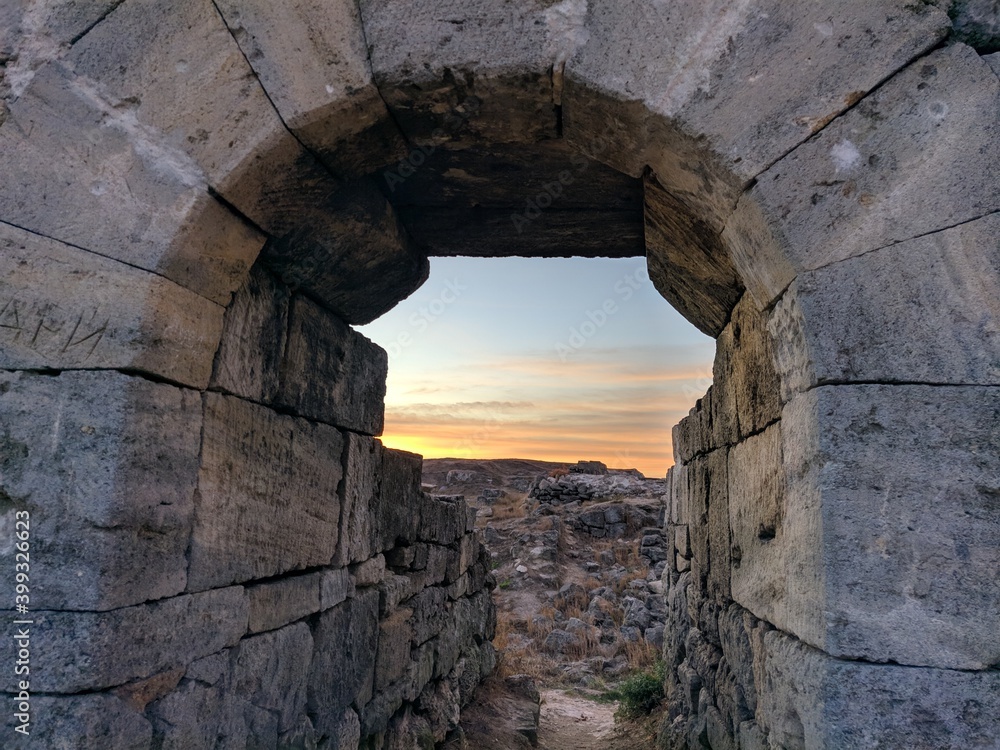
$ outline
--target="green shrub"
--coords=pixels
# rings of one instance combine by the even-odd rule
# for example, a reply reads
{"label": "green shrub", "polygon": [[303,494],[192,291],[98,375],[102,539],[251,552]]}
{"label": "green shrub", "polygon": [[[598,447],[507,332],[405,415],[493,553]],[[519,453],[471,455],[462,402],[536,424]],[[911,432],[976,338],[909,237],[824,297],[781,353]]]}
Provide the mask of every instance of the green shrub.
{"label": "green shrub", "polygon": [[641,671],[633,674],[624,680],[610,695],[619,701],[619,707],[615,714],[616,719],[631,719],[650,714],[664,699],[665,664],[659,660],[652,669]]}

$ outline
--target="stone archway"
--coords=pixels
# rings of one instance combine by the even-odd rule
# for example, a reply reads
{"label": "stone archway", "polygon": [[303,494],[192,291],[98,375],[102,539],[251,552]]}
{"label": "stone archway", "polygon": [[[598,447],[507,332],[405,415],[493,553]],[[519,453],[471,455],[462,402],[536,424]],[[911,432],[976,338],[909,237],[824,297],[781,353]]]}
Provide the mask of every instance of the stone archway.
{"label": "stone archway", "polygon": [[[678,747],[838,747],[990,746],[1000,705],[998,434],[998,114],[1000,62],[947,39],[950,19],[932,4],[844,2],[821,8],[762,2],[694,4],[549,2],[299,3],[290,8],[234,0],[139,4],[131,0],[80,7],[33,3],[3,47],[7,61],[0,138],[6,180],[1,190],[3,510],[31,512],[32,718],[36,742],[196,743],[207,736],[305,743],[305,737],[415,731],[426,725],[406,708],[429,684],[428,705],[489,663],[487,577],[461,507],[420,496],[417,459],[378,446],[385,358],[348,327],[380,315],[424,281],[427,248],[454,246],[456,223],[395,207],[383,173],[424,157],[446,167],[432,183],[453,197],[445,177],[543,152],[590,158],[624,175],[615,190],[643,182],[643,234],[653,282],[684,315],[719,339],[715,385],[677,429],[670,522],[677,548],[668,594],[671,737]],[[613,218],[599,184],[585,185],[597,199],[510,238],[520,252],[552,253],[584,215],[606,210],[609,243],[638,218],[626,205]],[[481,236],[495,230],[487,209],[473,216]],[[520,185],[497,188],[503,209]],[[418,657],[397,674],[412,644]],[[10,671],[4,692],[19,693]]]}

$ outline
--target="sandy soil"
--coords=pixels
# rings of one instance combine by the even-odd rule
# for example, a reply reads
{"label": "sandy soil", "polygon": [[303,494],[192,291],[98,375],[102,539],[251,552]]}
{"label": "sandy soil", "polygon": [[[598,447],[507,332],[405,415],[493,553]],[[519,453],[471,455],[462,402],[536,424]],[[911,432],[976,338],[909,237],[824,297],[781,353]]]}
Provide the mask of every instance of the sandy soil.
{"label": "sandy soil", "polygon": [[542,701],[539,734],[539,750],[609,750],[615,738],[614,712],[616,705],[599,703],[556,690],[541,690]]}

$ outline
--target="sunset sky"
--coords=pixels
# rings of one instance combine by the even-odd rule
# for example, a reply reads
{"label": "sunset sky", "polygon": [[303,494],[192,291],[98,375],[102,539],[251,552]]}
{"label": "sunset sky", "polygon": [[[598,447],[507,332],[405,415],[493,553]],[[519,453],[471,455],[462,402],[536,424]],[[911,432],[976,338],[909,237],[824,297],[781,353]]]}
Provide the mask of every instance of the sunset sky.
{"label": "sunset sky", "polygon": [[647,277],[644,259],[432,258],[430,279],[414,295],[374,323],[358,329],[390,352],[384,441],[387,446],[419,452],[426,457],[521,458],[571,462],[596,459],[618,468],[637,468],[649,477],[662,476],[673,461],[670,430],[710,385],[714,341],[691,326],[655,291]]}

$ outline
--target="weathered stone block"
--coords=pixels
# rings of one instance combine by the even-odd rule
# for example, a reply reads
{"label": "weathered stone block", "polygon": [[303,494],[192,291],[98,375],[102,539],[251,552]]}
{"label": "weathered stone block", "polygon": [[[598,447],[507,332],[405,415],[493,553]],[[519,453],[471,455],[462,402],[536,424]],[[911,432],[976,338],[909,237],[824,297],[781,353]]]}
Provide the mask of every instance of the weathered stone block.
{"label": "weathered stone block", "polygon": [[374,586],[378,584],[385,578],[386,570],[385,559],[381,554],[364,562],[351,567],[350,572],[356,587],[361,587]]}
{"label": "weathered stone block", "polygon": [[420,503],[420,524],[417,537],[424,541],[444,545],[448,545],[458,540],[463,536],[465,528],[466,504],[464,499],[454,500],[442,500],[424,494]]}
{"label": "weathered stone block", "polygon": [[708,588],[710,595],[724,602],[730,598],[731,552],[731,543],[729,509],[728,450],[723,448],[712,452],[706,457],[709,487],[707,518],[708,522],[708,543],[709,551]]}
{"label": "weathered stone block", "polygon": [[345,712],[353,704],[364,706],[372,697],[379,625],[378,616],[379,595],[377,590],[370,589],[321,614],[313,630],[314,654],[309,673],[308,708],[314,719],[317,732],[328,735],[338,731]]}
{"label": "weathered stone block", "polygon": [[268,577],[293,570],[330,564],[336,549],[340,511],[337,489],[342,476],[343,438],[339,432],[327,426],[277,414],[270,409],[231,397],[208,392],[205,396],[205,422],[195,521],[190,550],[189,590],[199,590],[228,583]]}
{"label": "weathered stone block", "polygon": [[[34,692],[67,693],[105,689],[181,666],[236,643],[246,633],[248,616],[247,602],[242,587],[232,587],[191,595],[184,595],[157,602],[102,612],[32,612],[31,636],[34,643],[45,644],[44,658],[32,666],[31,683]],[[13,664],[15,660],[15,644],[7,638],[0,646],[0,654]],[[16,693],[16,678],[12,670],[2,681],[3,691]],[[9,612],[4,615],[9,621],[18,618]]]}
{"label": "weathered stone block", "polygon": [[222,308],[161,276],[0,223],[0,367],[34,369],[132,369],[202,389],[208,384],[212,357],[222,331]]}
{"label": "weathered stone block", "polygon": [[363,174],[402,155],[405,145],[373,83],[358,5],[348,0],[329,2],[303,0],[281,7],[265,2],[239,2],[224,0],[218,7],[283,119],[308,148],[340,174]]}
{"label": "weathered stone block", "polygon": [[274,630],[319,611],[321,607],[321,586],[327,579],[327,573],[313,573],[308,575],[293,576],[274,581],[254,585],[246,588],[249,610],[248,628],[250,633],[255,633]]}
{"label": "weathered stone block", "polygon": [[66,61],[73,71],[94,87],[123,121],[130,122],[135,135],[155,139],[163,163],[171,159],[190,181],[210,185],[237,207],[241,202],[228,181],[238,177],[245,192],[250,181],[264,181],[264,174],[240,174],[271,138],[285,136],[284,126],[214,4],[196,0],[146,3],[142,6],[121,5],[73,47]]}
{"label": "weathered stone block", "polygon": [[[373,321],[412,293],[427,279],[429,268],[427,259],[409,236],[392,207],[377,187],[374,178],[356,181],[343,186],[322,186],[324,174],[314,180],[312,175],[305,175],[287,186],[282,202],[290,204],[291,215],[282,217],[273,204],[264,206],[268,228],[276,239],[265,246],[261,256],[263,262],[287,284],[308,294],[349,324],[364,324]],[[302,184],[315,183],[314,195],[302,194]],[[302,153],[294,168],[301,169],[298,163],[313,156]]]}
{"label": "weathered stone block", "polygon": [[407,606],[413,610],[413,614],[411,623],[413,631],[413,645],[418,646],[423,644],[447,626],[450,618],[450,609],[444,589],[437,587],[428,587],[407,602]]}
{"label": "weathered stone block", "polygon": [[299,414],[349,430],[376,436],[382,432],[387,362],[386,352],[355,331],[329,312],[303,296],[293,298],[290,314],[289,335],[282,371],[281,386],[275,403],[294,409]]}
{"label": "weathered stone block", "polygon": [[[292,730],[305,712],[307,679],[313,648],[313,638],[306,623],[298,623],[272,632],[244,639],[239,645],[233,671],[233,692],[256,707],[277,715],[277,732],[282,733]],[[273,742],[277,746],[277,736]]]}
{"label": "weathered stone block", "polygon": [[258,402],[273,403],[278,391],[281,366],[286,343],[289,291],[259,266],[255,265],[242,286],[238,289],[225,313],[223,333],[215,359],[210,387]]}
{"label": "weathered stone block", "polygon": [[[766,314],[757,309],[751,296],[745,294],[733,311],[727,330],[732,340],[731,354],[726,367],[714,368],[714,377],[720,386],[713,388],[713,407],[720,402],[720,394],[727,389],[732,395],[729,405],[732,410],[733,427],[739,439],[755,434],[781,417],[780,381],[776,370],[774,348]],[[731,432],[721,436],[716,426],[717,443],[734,442]],[[718,411],[713,411],[713,421],[717,421]]]}
{"label": "weathered stone block", "polygon": [[[60,750],[75,747],[111,747],[135,750],[150,747],[152,742],[152,728],[149,721],[141,713],[111,694],[99,693],[68,696],[31,695],[31,720],[28,730],[31,734],[23,735],[14,730],[21,723],[16,721],[12,709],[5,712],[4,722],[0,727],[4,734],[4,747],[14,750],[42,747]],[[13,705],[13,696],[4,695],[8,705]]]}
{"label": "weathered stone block", "polygon": [[758,302],[766,306],[778,296],[798,272],[813,269],[974,219],[1000,209],[1000,198],[992,188],[992,171],[983,165],[1000,163],[1000,126],[993,115],[1000,99],[1000,80],[971,48],[959,44],[941,49],[917,61],[811,139],[759,176],[756,186],[740,200],[740,206],[725,230],[737,265]]}
{"label": "weathered stone block", "polygon": [[[136,122],[133,104],[105,98],[104,88],[93,81],[76,77],[57,61],[39,69],[0,127],[0,143],[7,181],[0,191],[0,214],[6,222],[164,276],[224,306],[260,250],[265,238],[207,193],[200,170],[182,149]],[[66,149],[67,137],[79,146]]]}
{"label": "weathered stone block", "polygon": [[13,568],[18,512],[29,512],[31,609],[108,610],[183,592],[187,579],[186,551],[191,530],[202,417],[199,395],[191,391],[110,372],[67,372],[55,377],[24,373],[0,373],[0,498],[4,499],[0,523],[4,530],[1,548]]}
{"label": "weathered stone block", "polygon": [[[818,606],[821,595],[821,570],[791,565],[791,559],[818,543],[818,520],[811,515],[819,509],[810,505],[803,509],[805,516],[792,510],[793,518],[787,517],[786,507],[795,508],[801,499],[788,493],[783,465],[781,424],[777,424],[729,449],[729,516],[732,539],[732,598],[764,619],[782,626],[794,619],[798,607]],[[801,586],[816,585],[817,591],[807,602],[792,602],[789,586],[800,580]],[[801,525],[790,525],[796,518]]]}
{"label": "weathered stone block", "polygon": [[818,384],[855,381],[1000,384],[1000,213],[799,275],[773,311],[770,325],[777,347],[784,399]]}
{"label": "weathered stone block", "polygon": [[146,712],[152,722],[154,744],[173,750],[204,748],[207,737],[237,747],[246,746],[250,739],[251,723],[256,723],[255,730],[267,729],[271,734],[264,741],[276,739],[277,722],[272,720],[270,728],[252,720],[262,712],[233,691],[232,650],[227,650],[192,663],[188,668],[185,678],[176,689],[151,704]]}
{"label": "weathered stone block", "polygon": [[411,644],[413,634],[410,619],[413,613],[411,609],[401,608],[393,613],[379,624],[378,650],[376,659],[374,688],[376,693],[406,675],[409,668]]}
{"label": "weathered stone block", "polygon": [[372,438],[347,432],[345,436],[345,473],[342,491],[340,537],[336,559],[337,564],[360,563],[366,561],[379,551],[375,542],[376,531],[373,514],[376,507],[380,481],[378,474],[382,461],[382,447],[380,442]]}
{"label": "weathered stone block", "polygon": [[806,748],[877,748],[888,750],[909,750],[913,748],[960,750],[971,747],[990,747],[996,743],[997,717],[1000,713],[1000,672],[993,670],[984,672],[911,668],[834,659],[778,631],[769,631],[758,641],[756,670],[760,696],[756,722],[768,731],[771,746]]}
{"label": "weathered stone block", "polygon": [[374,520],[378,550],[389,550],[399,542],[409,543],[415,540],[420,522],[422,457],[417,454],[384,448],[380,473],[381,485]]}
{"label": "weathered stone block", "polygon": [[320,589],[320,600],[321,610],[326,610],[355,595],[356,590],[354,580],[349,571],[344,568],[326,571],[321,574]]}
{"label": "weathered stone block", "polygon": [[659,292],[686,318],[707,335],[719,336],[742,292],[742,284],[725,247],[716,231],[695,216],[683,202],[662,188],[654,176],[646,175],[644,196],[645,234],[650,279]]}
{"label": "weathered stone block", "polygon": [[[894,0],[876,5],[857,0],[845,0],[831,18],[828,7],[772,1],[732,5],[721,3],[653,3],[634,0],[589,6],[578,50],[568,63],[564,132],[569,140],[587,151],[590,143],[604,143],[601,159],[633,175],[649,164],[665,187],[712,221],[724,220],[743,184],[826,125],[913,58],[937,44],[949,30],[946,13],[936,9],[908,10],[907,0]],[[615,102],[603,112],[591,106],[590,92],[623,91],[629,91],[629,103]],[[774,85],[780,86],[781,96],[767,94]]]}
{"label": "weathered stone block", "polygon": [[[501,6],[487,2],[459,3],[449,0],[422,0],[417,4],[404,5],[388,0],[366,0],[360,4],[375,80],[395,119],[411,142],[420,144],[461,143],[532,142],[557,136],[556,99],[550,70],[555,62],[561,80],[561,64],[573,48],[558,12],[547,9],[548,3],[532,0]],[[489,61],[493,64],[484,70],[482,49],[503,50]],[[409,40],[405,46],[398,43],[400,37]]]}
{"label": "weathered stone block", "polygon": [[[808,498],[816,559],[806,567],[788,567],[798,582],[813,577],[822,599],[811,604],[812,610],[823,614],[801,638],[835,656],[912,665],[981,670],[1000,662],[1000,537],[1000,458],[993,447],[1000,443],[1000,390],[994,387],[838,386],[820,387],[798,396],[785,407],[782,425],[785,472],[789,482],[787,497],[798,503]],[[794,527],[786,507],[785,530]]]}

